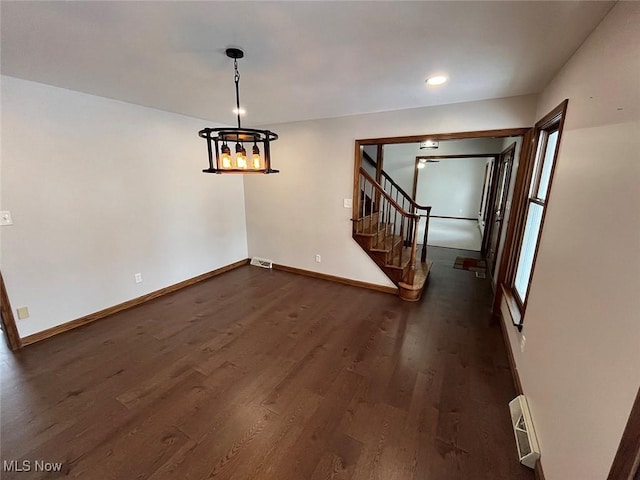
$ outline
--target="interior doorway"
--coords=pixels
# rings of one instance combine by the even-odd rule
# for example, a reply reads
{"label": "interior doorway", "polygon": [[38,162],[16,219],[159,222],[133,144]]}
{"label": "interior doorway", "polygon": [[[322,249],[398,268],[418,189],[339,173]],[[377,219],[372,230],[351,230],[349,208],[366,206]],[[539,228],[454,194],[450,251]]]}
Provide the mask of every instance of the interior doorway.
{"label": "interior doorway", "polygon": [[503,231],[503,225],[507,203],[509,199],[509,187],[511,183],[511,175],[516,148],[517,143],[515,142],[502,151],[494,169],[495,173],[494,180],[495,186],[492,190],[487,203],[488,211],[483,245],[487,263],[487,272],[495,279],[495,268],[497,264],[497,257]]}
{"label": "interior doorway", "polygon": [[486,201],[485,184],[486,166],[494,164],[499,154],[481,152],[500,148],[501,143],[500,139],[487,139],[479,141],[471,140],[457,145],[464,151],[471,151],[475,149],[481,153],[433,155],[420,155],[416,157],[413,190],[413,196],[418,203],[433,206],[430,225],[429,246],[434,246],[479,252],[482,250],[484,213],[482,203]]}
{"label": "interior doorway", "polygon": [[14,351],[19,349],[22,345],[19,333],[18,332],[5,285],[1,271],[0,274],[0,317],[2,334],[10,349]]}
{"label": "interior doorway", "polygon": [[[355,145],[354,180],[354,198],[361,194],[361,186],[358,180],[364,173],[394,200],[399,204],[399,208],[408,208],[407,212],[413,208],[430,208],[426,221],[421,218],[416,235],[418,246],[423,252],[434,242],[439,220],[445,225],[464,221],[481,238],[480,251],[469,251],[469,257],[485,259],[489,251],[488,245],[492,245],[491,260],[492,271],[487,272],[494,289],[497,275],[491,277],[491,273],[501,271],[501,266],[512,195],[514,191],[516,174],[506,175],[506,167],[498,168],[502,154],[515,143],[509,171],[518,171],[520,156],[526,149],[525,137],[530,131],[529,127],[510,129],[364,139],[356,140]],[[474,206],[468,213],[460,212],[460,206],[453,212],[439,211],[433,200],[424,199],[417,184],[420,176],[419,170],[431,168],[449,161],[445,157],[463,159],[476,158],[480,179],[474,184],[478,187],[473,195]],[[500,179],[502,177],[500,221],[494,216],[497,193]],[[448,193],[458,194],[465,193],[462,186],[448,186]],[[354,202],[353,218],[359,218],[358,202]],[[449,199],[438,203],[445,209],[451,206]],[[420,167],[421,159],[429,166]]]}

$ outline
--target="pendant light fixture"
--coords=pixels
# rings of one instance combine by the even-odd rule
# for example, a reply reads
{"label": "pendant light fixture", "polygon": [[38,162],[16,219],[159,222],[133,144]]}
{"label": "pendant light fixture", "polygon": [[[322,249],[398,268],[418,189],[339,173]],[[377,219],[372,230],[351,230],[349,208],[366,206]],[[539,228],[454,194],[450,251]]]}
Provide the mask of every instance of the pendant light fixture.
{"label": "pendant light fixture", "polygon": [[[238,71],[237,60],[244,57],[244,52],[236,48],[227,48],[226,55],[234,60],[234,76],[236,99],[237,128],[228,127],[218,128],[205,128],[199,131],[199,136],[207,140],[209,168],[203,170],[204,173],[214,173],[218,174],[229,173],[278,173],[279,171],[271,168],[270,143],[278,138],[277,134],[268,130],[242,128],[240,116],[243,111],[240,107],[239,94],[239,84],[240,76]],[[247,159],[247,151],[244,144],[252,146],[252,157]],[[234,145],[234,151],[233,155],[229,145]]]}

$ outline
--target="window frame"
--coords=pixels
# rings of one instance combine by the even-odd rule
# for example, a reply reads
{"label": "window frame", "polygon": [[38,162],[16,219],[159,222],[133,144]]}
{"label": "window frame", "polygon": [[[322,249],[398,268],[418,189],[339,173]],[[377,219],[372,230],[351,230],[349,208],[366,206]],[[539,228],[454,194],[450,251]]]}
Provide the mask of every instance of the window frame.
{"label": "window frame", "polygon": [[[524,318],[530,295],[530,289],[534,274],[548,206],[550,201],[554,176],[557,164],[568,100],[564,101],[541,119],[534,127],[528,152],[524,166],[525,174],[519,190],[516,204],[514,194],[514,208],[512,209],[510,221],[515,227],[508,260],[508,265],[503,288],[503,293],[512,318],[512,322],[521,332],[524,324]],[[515,287],[515,280],[523,244],[527,217],[531,203],[536,203],[543,208],[540,224],[536,240],[534,253],[525,298],[521,298]],[[549,136],[557,131],[558,135],[552,159],[552,164],[545,198],[539,198],[538,191],[543,170],[547,144]]]}

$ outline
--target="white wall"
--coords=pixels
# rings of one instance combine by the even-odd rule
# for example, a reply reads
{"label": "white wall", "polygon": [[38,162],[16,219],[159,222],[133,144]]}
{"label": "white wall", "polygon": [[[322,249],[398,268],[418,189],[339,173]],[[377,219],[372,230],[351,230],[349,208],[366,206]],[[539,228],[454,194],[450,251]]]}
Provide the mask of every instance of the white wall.
{"label": "white wall", "polygon": [[411,197],[413,189],[416,156],[421,155],[419,147],[419,143],[406,143],[404,144],[388,144],[383,146],[383,170]]}
{"label": "white wall", "polygon": [[[383,168],[410,196],[413,191],[413,187],[415,167],[415,160],[417,156],[443,155],[458,155],[498,153],[502,143],[500,138],[475,138],[468,139],[439,141],[439,149],[420,149],[420,143],[392,144],[384,145]],[[419,132],[423,133],[437,133],[435,132]]]}
{"label": "white wall", "polygon": [[[268,177],[256,176],[244,176],[247,214],[249,255],[269,258],[279,263],[301,268],[384,285],[393,285],[390,281],[351,237],[351,209],[343,209],[343,199],[352,197],[355,140],[381,137],[525,127],[533,124],[536,97],[526,96],[399,111],[275,125],[269,127],[281,136],[273,145],[274,168],[279,168],[282,173]],[[315,263],[314,254],[322,254],[322,264]]]}
{"label": "white wall", "polygon": [[474,158],[443,159],[438,162],[424,164],[424,168],[418,169],[418,177],[416,195],[416,200],[419,204],[433,206],[431,214],[435,216],[442,216],[468,218],[477,218],[481,200],[486,158]]}
{"label": "white wall", "polygon": [[619,2],[546,88],[538,102],[537,116],[541,117],[567,97],[569,104],[523,330],[526,340],[525,352],[521,352],[519,345],[520,336],[512,326],[507,328],[525,393],[529,396],[533,415],[542,450],[542,462],[547,480],[604,480],[607,476],[640,383],[640,329],[638,295],[640,291],[640,217],[638,210],[640,197],[640,2]]}
{"label": "white wall", "polygon": [[[206,146],[196,131],[207,125],[204,121],[4,76],[2,80],[2,131],[1,208],[12,212],[14,226],[2,227],[1,268],[13,308],[28,306],[31,318],[16,321],[20,334],[25,336],[170,285],[247,257],[243,183],[240,177],[207,175],[200,172],[206,165]],[[142,272],[143,283],[135,284],[133,274]]]}

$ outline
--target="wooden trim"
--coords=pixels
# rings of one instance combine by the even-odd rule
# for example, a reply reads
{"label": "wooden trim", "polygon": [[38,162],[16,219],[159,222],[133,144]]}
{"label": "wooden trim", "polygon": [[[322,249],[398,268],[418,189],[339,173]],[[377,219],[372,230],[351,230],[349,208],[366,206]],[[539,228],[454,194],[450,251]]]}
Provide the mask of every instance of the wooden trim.
{"label": "wooden trim", "polygon": [[[525,314],[528,302],[530,289],[534,277],[536,264],[547,212],[547,207],[549,203],[552,191],[552,187],[560,148],[568,101],[566,98],[563,102],[546,115],[540,121],[536,123],[534,130],[534,140],[530,154],[531,157],[527,167],[531,170],[528,176],[529,180],[525,186],[530,187],[533,176],[538,174],[534,172],[536,159],[538,141],[540,132],[558,123],[557,129],[558,133],[558,137],[554,152],[552,168],[550,174],[546,197],[543,209],[542,216],[536,242],[535,250],[525,298],[521,310],[521,318],[519,328],[522,329]],[[518,212],[523,226],[525,224],[531,198],[525,189],[524,208],[524,209]],[[517,258],[520,252],[520,248],[517,248],[515,263],[512,274],[508,279],[509,288],[513,288]],[[521,228],[518,232],[516,244],[520,245],[524,235],[524,228]]]}
{"label": "wooden trim", "polygon": [[10,349],[13,351],[20,349],[23,345],[16,327],[15,319],[1,271],[0,273],[0,317],[2,324],[2,329],[5,334],[5,337]]}
{"label": "wooden trim", "polygon": [[509,311],[511,317],[510,319],[512,324],[517,327],[521,329],[522,321],[522,313],[521,306],[518,301],[517,297],[512,293],[511,289],[507,288],[503,283],[500,287],[505,303]]}
{"label": "wooden trim", "polygon": [[451,140],[456,139],[506,137],[523,135],[531,128],[528,127],[524,128],[516,128],[488,130],[461,132],[434,134],[415,135],[411,136],[393,137],[387,137],[367,139],[356,140],[356,142],[362,145],[367,144],[387,144],[406,143],[421,142],[427,139],[432,140]]}
{"label": "wooden trim", "polygon": [[419,163],[419,159],[417,156],[414,163],[413,181],[412,190],[412,199],[417,202],[417,190],[419,171],[420,170],[418,167]]}
{"label": "wooden trim", "polygon": [[[492,279],[495,274],[495,267],[497,264],[497,256],[502,236],[502,232],[505,219],[503,214],[509,199],[509,186],[510,186],[517,142],[513,142],[502,151],[498,157],[494,158],[493,179],[492,177],[493,184],[488,196],[490,201],[485,212],[485,229],[483,233],[482,246],[481,252],[488,257],[491,250],[491,243],[494,233],[494,228],[498,227],[496,239],[495,253],[492,259],[492,266],[487,261],[487,272],[489,272]],[[498,190],[501,183],[501,176],[503,165],[506,170],[506,175],[502,197],[498,199]],[[500,202],[502,217],[497,226],[496,211],[496,201]],[[509,162],[504,159],[510,157]]]}
{"label": "wooden trim", "polygon": [[249,264],[250,260],[247,258],[219,268],[214,270],[150,293],[104,309],[79,318],[28,336],[22,338],[22,345],[24,346],[32,344],[70,330],[78,328],[121,311],[135,307],[149,301],[211,278],[239,267]]}
{"label": "wooden trim", "polygon": [[493,165],[492,167],[489,191],[487,197],[487,202],[485,216],[485,227],[481,244],[481,254],[486,257],[487,253],[487,247],[489,243],[493,220],[493,209],[497,192],[499,177],[501,154],[499,154],[493,158]]}
{"label": "wooden trim", "polygon": [[377,152],[376,175],[376,181],[381,184],[381,179],[383,171],[383,158],[384,154],[383,150],[383,146],[384,145],[381,144],[377,145]]}
{"label": "wooden trim", "polygon": [[[355,144],[354,165],[353,185],[352,204],[352,219],[359,219],[360,201],[360,187],[359,189],[361,161],[364,152],[363,148],[364,144],[361,142],[356,140]],[[356,234],[356,222],[352,222],[352,235]]]}
{"label": "wooden trim", "polygon": [[398,287],[393,287],[380,285],[341,277],[303,269],[279,264],[272,264],[273,269],[320,279],[348,285],[396,295],[398,294]]}
{"label": "wooden trim", "polygon": [[492,153],[490,154],[462,154],[456,155],[452,154],[448,155],[431,155],[417,156],[416,158],[417,160],[424,159],[458,159],[479,158],[498,157],[502,154],[498,153]]}
{"label": "wooden trim", "polygon": [[509,340],[508,332],[506,330],[507,326],[505,324],[504,317],[500,311],[499,317],[503,338],[507,352],[510,368],[515,388],[518,395],[524,394],[521,381],[519,375],[510,341]]}
{"label": "wooden trim", "polygon": [[545,477],[540,459],[538,459],[535,464],[535,468],[534,471],[536,480],[545,480]]}
{"label": "wooden trim", "polygon": [[629,418],[624,431],[610,470],[607,480],[631,480],[638,479],[640,475],[640,389],[639,389],[630,413]]}
{"label": "wooden trim", "polygon": [[[496,285],[499,286],[506,283],[506,279],[510,277],[515,264],[515,240],[516,234],[520,226],[520,219],[517,213],[521,207],[521,203],[525,200],[522,197],[524,185],[526,185],[528,166],[530,158],[530,153],[533,141],[533,134],[534,130],[532,127],[524,136],[520,152],[517,169],[511,208],[502,255],[499,271],[496,280]],[[495,315],[499,315],[503,289],[497,287],[494,299],[493,311]]]}
{"label": "wooden trim", "polygon": [[[482,184],[483,184],[481,195],[481,202],[480,206],[479,213],[482,219],[483,227],[486,223],[487,217],[486,213],[487,209],[487,203],[484,199],[488,200],[488,194],[490,190],[490,181],[489,174],[491,170],[492,165],[490,161],[485,161],[485,165]],[[487,194],[485,198],[485,193]]]}
{"label": "wooden trim", "polygon": [[[558,120],[566,118],[566,112],[568,104],[568,99],[566,99],[552,110],[536,123],[536,127],[540,129],[545,129],[558,122]],[[563,124],[565,122],[563,120],[559,123]],[[560,130],[562,129],[562,125],[560,125]]]}
{"label": "wooden trim", "polygon": [[[518,168],[511,209],[502,257],[497,279],[498,284],[508,284],[511,288],[520,249],[518,245],[523,232],[525,210],[528,204],[528,188],[531,182],[538,138],[538,133],[541,128],[547,127],[557,119],[558,115],[562,115],[561,122],[559,126],[559,138],[556,146],[557,152],[559,148],[569,100],[565,99],[561,104],[546,115],[531,129],[525,134],[520,154]],[[497,289],[493,307],[494,314],[499,311],[503,290]],[[554,172],[550,178],[549,193],[546,200],[549,201]],[[531,280],[533,277],[533,270],[537,256],[537,248],[532,271]],[[541,232],[544,225],[544,217],[542,218]],[[554,160],[554,171],[556,163]]]}

